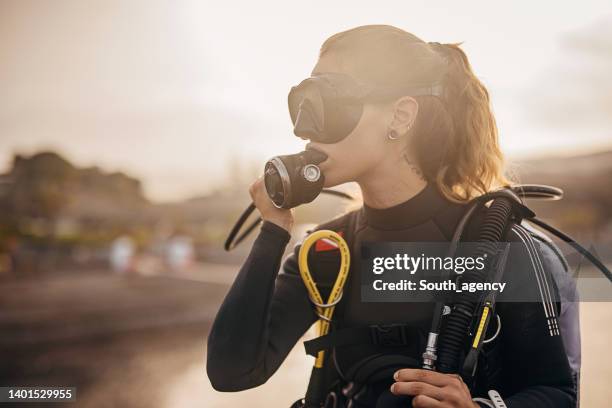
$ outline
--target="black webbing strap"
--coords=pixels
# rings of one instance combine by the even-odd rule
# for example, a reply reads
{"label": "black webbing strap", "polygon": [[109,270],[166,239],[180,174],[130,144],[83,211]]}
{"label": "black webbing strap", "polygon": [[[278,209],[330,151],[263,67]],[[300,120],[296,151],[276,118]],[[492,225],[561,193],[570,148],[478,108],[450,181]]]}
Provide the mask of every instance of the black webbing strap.
{"label": "black webbing strap", "polygon": [[331,331],[329,334],[304,342],[305,351],[309,355],[316,356],[319,351],[338,347],[362,344],[378,345],[387,347],[413,345],[421,342],[421,336],[418,330],[411,326],[403,324],[393,324],[389,325],[378,325],[338,329]]}

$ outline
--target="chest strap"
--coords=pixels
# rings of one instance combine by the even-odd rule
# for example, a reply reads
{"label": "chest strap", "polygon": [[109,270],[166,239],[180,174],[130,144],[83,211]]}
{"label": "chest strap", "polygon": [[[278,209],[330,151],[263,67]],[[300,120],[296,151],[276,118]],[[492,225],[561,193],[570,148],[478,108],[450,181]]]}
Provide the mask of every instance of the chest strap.
{"label": "chest strap", "polygon": [[376,325],[336,329],[327,334],[308,341],[303,342],[307,354],[313,356],[317,356],[318,352],[336,347],[348,346],[364,344],[386,347],[403,346],[419,344],[424,340],[421,334],[415,327],[404,324],[391,324],[387,325]]}

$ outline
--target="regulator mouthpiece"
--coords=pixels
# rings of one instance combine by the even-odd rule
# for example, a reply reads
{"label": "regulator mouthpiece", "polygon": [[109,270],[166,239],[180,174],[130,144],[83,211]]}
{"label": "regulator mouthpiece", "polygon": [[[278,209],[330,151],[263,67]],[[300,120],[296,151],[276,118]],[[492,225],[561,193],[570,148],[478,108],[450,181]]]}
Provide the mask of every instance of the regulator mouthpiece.
{"label": "regulator mouthpiece", "polygon": [[325,178],[318,165],[327,159],[327,154],[316,150],[307,150],[305,151],[291,155],[275,156],[266,163],[264,171],[264,181],[267,192],[274,205],[278,208],[290,209],[302,204],[313,201],[322,191]]}

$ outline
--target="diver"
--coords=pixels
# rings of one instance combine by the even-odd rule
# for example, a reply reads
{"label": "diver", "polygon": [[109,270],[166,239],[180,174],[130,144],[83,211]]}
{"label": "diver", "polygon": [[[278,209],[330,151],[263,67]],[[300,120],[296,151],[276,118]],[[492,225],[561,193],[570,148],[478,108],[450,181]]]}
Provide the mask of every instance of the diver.
{"label": "diver", "polygon": [[[487,89],[474,74],[467,57],[458,44],[429,43],[401,29],[384,25],[365,25],[336,34],[325,41],[310,77],[290,91],[289,106],[295,134],[308,142],[306,150],[318,155],[325,188],[353,181],[360,187],[364,205],[312,229],[336,231],[346,240],[354,257],[363,242],[449,242],[471,199],[510,183],[503,174],[503,158]],[[564,272],[564,258],[554,250],[532,244],[542,238],[535,231],[518,223],[504,230],[505,240],[523,245],[514,246],[507,260],[515,290],[533,293],[539,302],[499,302],[495,310],[501,325],[483,351],[487,358],[479,367],[474,384],[467,385],[458,374],[422,369],[421,357],[434,314],[434,305],[424,302],[361,302],[358,262],[352,262],[341,301],[337,304],[332,333],[346,333],[327,345],[325,381],[325,407],[483,407],[577,407],[580,363],[580,334],[577,328],[577,303],[564,307],[551,293],[573,289],[569,283],[551,278]],[[207,372],[214,389],[221,391],[240,391],[264,384],[275,372],[291,350],[318,317],[300,275],[298,261],[299,243],[286,259],[282,258],[293,227],[293,209],[276,205],[267,194],[262,175],[248,190],[263,220],[261,230],[219,310],[208,337]],[[330,292],[338,270],[338,248],[326,242],[312,246],[308,254],[310,267],[324,298]],[[466,228],[467,238],[476,238],[484,216],[478,213]],[[544,269],[550,278],[542,283]]]}

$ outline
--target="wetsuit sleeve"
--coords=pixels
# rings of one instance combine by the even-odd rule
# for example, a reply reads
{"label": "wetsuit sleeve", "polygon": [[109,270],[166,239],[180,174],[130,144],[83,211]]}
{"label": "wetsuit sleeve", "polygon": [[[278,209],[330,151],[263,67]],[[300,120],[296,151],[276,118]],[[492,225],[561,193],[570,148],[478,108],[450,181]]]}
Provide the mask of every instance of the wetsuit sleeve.
{"label": "wetsuit sleeve", "polygon": [[504,277],[508,284],[508,292],[498,299],[497,309],[502,321],[502,334],[503,398],[509,408],[525,408],[529,407],[550,408],[575,408],[577,396],[575,386],[558,323],[558,313],[559,307],[557,290],[552,279],[550,268],[562,266],[547,262],[541,252],[543,247],[535,245],[526,231],[518,227],[511,232],[512,248]]}
{"label": "wetsuit sleeve", "polygon": [[291,236],[288,232],[275,224],[265,221],[246,260],[226,296],[216,316],[208,338],[207,361],[207,373],[213,387],[219,391],[240,391],[258,386],[266,382],[279,367],[295,344],[317,318],[309,302],[305,289],[300,277],[297,262],[299,244],[283,263],[281,272],[279,269],[284,251]]}

